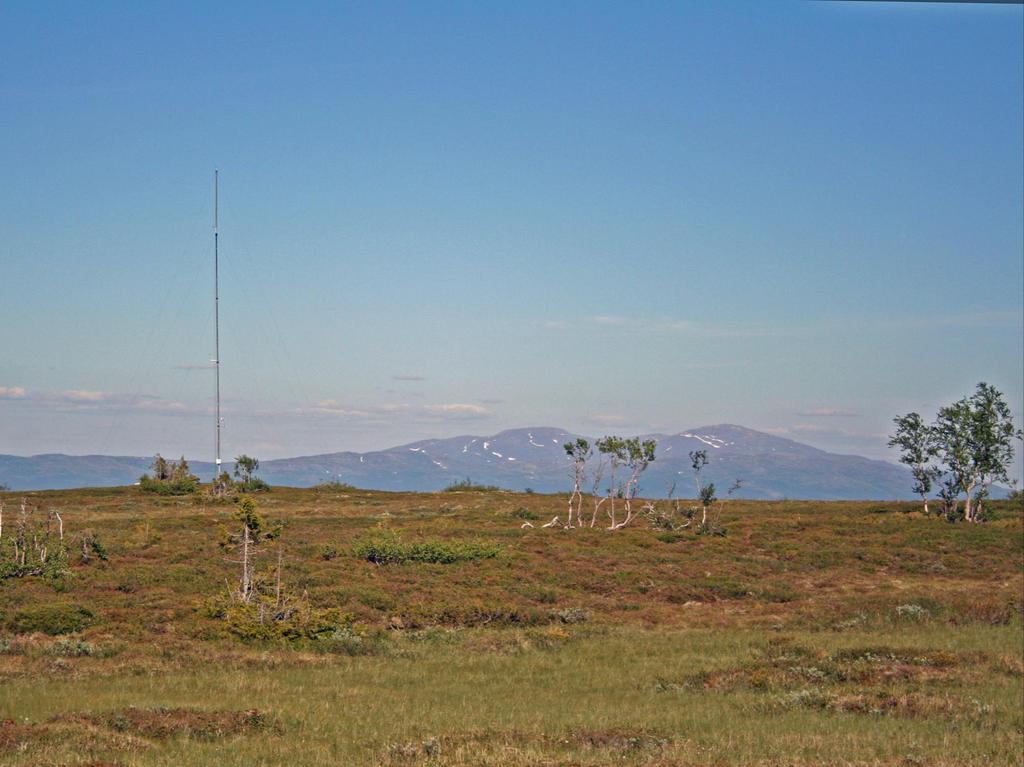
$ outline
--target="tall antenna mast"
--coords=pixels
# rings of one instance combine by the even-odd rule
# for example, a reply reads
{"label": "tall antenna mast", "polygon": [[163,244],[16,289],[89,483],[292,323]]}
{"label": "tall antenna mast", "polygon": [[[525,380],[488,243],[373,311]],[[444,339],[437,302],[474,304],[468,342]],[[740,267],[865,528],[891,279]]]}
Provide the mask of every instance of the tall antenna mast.
{"label": "tall antenna mast", "polygon": [[220,366],[219,343],[219,234],[218,227],[219,205],[219,197],[218,182],[219,170],[215,169],[214,179],[215,183],[214,235],[215,277],[215,357],[213,361],[215,365],[216,411],[216,442],[215,481],[221,476],[221,432],[222,422],[220,408]]}

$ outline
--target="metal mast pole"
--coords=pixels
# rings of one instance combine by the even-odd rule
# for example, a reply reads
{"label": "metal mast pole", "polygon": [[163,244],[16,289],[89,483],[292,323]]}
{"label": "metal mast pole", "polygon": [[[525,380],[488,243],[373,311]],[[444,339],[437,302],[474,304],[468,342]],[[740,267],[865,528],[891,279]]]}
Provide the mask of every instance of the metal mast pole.
{"label": "metal mast pole", "polygon": [[219,343],[219,241],[218,223],[219,205],[218,182],[219,170],[215,169],[214,247],[215,263],[215,357],[214,361],[215,367],[216,395],[216,443],[215,480],[221,476],[221,430],[222,422],[220,410],[220,366]]}

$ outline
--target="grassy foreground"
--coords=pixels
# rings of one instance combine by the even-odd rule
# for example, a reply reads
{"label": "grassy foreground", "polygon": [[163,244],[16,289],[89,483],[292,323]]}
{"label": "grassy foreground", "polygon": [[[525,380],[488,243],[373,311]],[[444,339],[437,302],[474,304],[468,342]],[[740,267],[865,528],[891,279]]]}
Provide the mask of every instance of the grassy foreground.
{"label": "grassy foreground", "polygon": [[[736,502],[725,511],[725,537],[660,533],[643,524],[620,531],[540,529],[540,523],[565,512],[562,497],[494,493],[400,494],[279,489],[258,499],[267,518],[284,524],[283,582],[315,608],[339,608],[354,616],[359,640],[338,645],[244,643],[200,608],[234,579],[237,566],[216,543],[232,508],[117,489],[31,493],[30,504],[59,509],[69,536],[90,530],[108,550],[108,560],[72,561],[73,578],[59,586],[34,577],[0,580],[0,764],[7,765],[914,765],[1017,765],[1024,747],[1023,522],[1019,511],[1003,509],[987,525],[952,525],[917,514],[913,504],[774,502]],[[413,551],[462,551],[466,557],[380,564],[368,561],[362,545],[385,527]],[[78,632],[56,636],[39,631],[41,607],[87,611]],[[8,493],[5,537],[19,496]]]}

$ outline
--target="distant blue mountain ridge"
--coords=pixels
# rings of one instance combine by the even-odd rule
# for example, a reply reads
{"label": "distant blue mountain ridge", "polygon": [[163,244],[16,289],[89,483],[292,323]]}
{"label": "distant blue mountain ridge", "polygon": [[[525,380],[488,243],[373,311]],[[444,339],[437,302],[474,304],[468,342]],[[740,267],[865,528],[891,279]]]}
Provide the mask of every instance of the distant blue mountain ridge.
{"label": "distant blue mountain ridge", "polygon": [[[913,499],[912,481],[906,467],[884,461],[827,452],[798,442],[735,425],[718,424],[671,434],[640,435],[657,441],[656,460],[642,477],[641,494],[651,497],[665,497],[673,486],[677,497],[693,497],[695,490],[688,452],[701,449],[708,453],[705,481],[714,481],[722,491],[738,479],[743,483],[737,497],[757,499]],[[551,426],[505,430],[492,436],[466,436],[425,440],[383,450],[362,453],[341,452],[262,461],[259,475],[272,485],[306,487],[332,481],[345,482],[361,488],[392,491],[436,491],[467,478],[478,484],[493,485],[515,491],[558,492],[571,489],[571,464],[561,445],[580,436]],[[46,454],[27,457],[0,455],[0,482],[15,491],[127,485],[135,483],[153,461],[151,457]],[[190,461],[193,472],[206,480],[213,475],[213,462]]]}

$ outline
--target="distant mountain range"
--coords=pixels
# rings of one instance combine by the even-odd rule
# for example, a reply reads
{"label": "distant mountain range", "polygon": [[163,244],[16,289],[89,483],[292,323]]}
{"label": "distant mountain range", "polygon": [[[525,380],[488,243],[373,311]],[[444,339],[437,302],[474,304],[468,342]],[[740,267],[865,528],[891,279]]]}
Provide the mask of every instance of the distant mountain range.
{"label": "distant mountain range", "polygon": [[[400,491],[436,491],[462,480],[520,491],[554,492],[570,490],[571,464],[561,445],[579,436],[558,428],[538,427],[508,430],[489,437],[471,436],[426,440],[384,450],[363,453],[345,452],[263,461],[258,474],[272,485],[307,487],[334,480],[369,489]],[[694,490],[689,451],[701,449],[708,451],[706,478],[723,490],[738,478],[743,481],[738,497],[762,499],[910,499],[912,482],[905,467],[883,461],[827,452],[801,443],[738,426],[725,424],[697,428],[674,434],[642,435],[657,440],[656,460],[642,477],[641,493],[654,497],[664,497],[674,482],[677,496],[693,497]],[[15,490],[48,489],[134,484],[151,463],[151,457],[45,455],[26,457],[0,455],[0,482]],[[212,462],[191,462],[192,470],[206,480],[213,475]]]}

